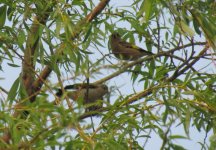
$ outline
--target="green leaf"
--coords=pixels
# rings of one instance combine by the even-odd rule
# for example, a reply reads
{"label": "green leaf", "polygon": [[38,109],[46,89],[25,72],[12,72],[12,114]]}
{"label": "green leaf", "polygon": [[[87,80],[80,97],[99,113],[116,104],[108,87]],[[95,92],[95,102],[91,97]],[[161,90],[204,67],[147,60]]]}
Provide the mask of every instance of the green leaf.
{"label": "green leaf", "polygon": [[11,101],[10,102],[10,104],[13,102],[17,94],[18,88],[20,84],[20,77],[18,77],[14,82],[8,94],[7,100]]}
{"label": "green leaf", "polygon": [[149,75],[150,77],[154,77],[155,73],[155,67],[156,69],[155,62],[156,61],[151,61],[150,64]]}
{"label": "green leaf", "polygon": [[209,42],[211,46],[215,49],[216,49],[216,31],[215,22],[214,20],[216,19],[211,18],[207,16],[206,16],[197,10],[193,9],[191,10],[189,10],[197,24],[199,25],[205,34],[206,38]]}
{"label": "green leaf", "polygon": [[172,149],[177,150],[187,150],[185,148],[179,145],[174,144],[170,144],[170,147],[172,147]]}
{"label": "green leaf", "polygon": [[14,67],[20,67],[20,66],[15,64],[7,63],[9,66]]}
{"label": "green leaf", "polygon": [[8,6],[4,5],[0,7],[0,28],[3,28],[4,24],[5,24],[6,16],[7,7]]}
{"label": "green leaf", "polygon": [[189,109],[187,109],[186,116],[184,124],[185,131],[187,135],[189,135],[189,131],[191,118],[191,113]]}
{"label": "green leaf", "polygon": [[[11,21],[14,14],[13,14],[15,11],[13,7],[9,6],[7,12],[7,17],[9,21]],[[14,3],[13,2],[13,4],[14,4]]]}
{"label": "green leaf", "polygon": [[172,135],[168,137],[171,139],[189,139],[187,137],[180,135]]}
{"label": "green leaf", "polygon": [[73,0],[72,5],[81,5],[81,6],[85,4],[84,1],[85,0]]}
{"label": "green leaf", "polygon": [[199,26],[195,20],[193,20],[193,25],[196,33],[200,35],[201,35],[201,29],[200,31]]}
{"label": "green leaf", "polygon": [[56,28],[55,32],[57,37],[59,37],[61,29],[62,23],[60,17],[58,17],[56,21]]}
{"label": "green leaf", "polygon": [[25,32],[23,30],[19,30],[17,39],[19,47],[22,49],[24,49],[23,46],[24,41],[25,43],[26,37]]}
{"label": "green leaf", "polygon": [[144,22],[148,22],[152,12],[152,6],[154,1],[152,0],[144,0],[142,4],[141,5],[139,13],[139,15],[143,15],[144,12],[145,19]]}
{"label": "green leaf", "polygon": [[185,22],[181,21],[180,22],[180,27],[182,32],[183,30],[184,34],[191,36],[189,37],[193,37],[195,34],[196,33],[192,30],[193,29],[189,27]]}
{"label": "green leaf", "polygon": [[165,34],[166,43],[167,42],[169,37],[169,33],[167,31]]}
{"label": "green leaf", "polygon": [[[132,82],[134,83],[138,77],[138,76],[141,72],[141,65],[136,65],[133,71],[132,72],[131,78],[133,81]],[[134,72],[134,73],[133,74],[133,72]]]}
{"label": "green leaf", "polygon": [[86,34],[83,42],[87,42],[86,41],[88,38],[92,30],[92,25],[91,23]]}
{"label": "green leaf", "polygon": [[210,149],[211,150],[215,150],[216,148],[216,134],[214,134],[210,136],[209,140],[211,144]]}

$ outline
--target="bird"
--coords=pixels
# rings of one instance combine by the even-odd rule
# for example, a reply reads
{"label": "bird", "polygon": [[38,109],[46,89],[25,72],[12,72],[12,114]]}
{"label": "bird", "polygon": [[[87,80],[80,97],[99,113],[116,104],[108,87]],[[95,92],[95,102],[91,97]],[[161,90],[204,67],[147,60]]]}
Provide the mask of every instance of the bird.
{"label": "bird", "polygon": [[[103,96],[108,93],[108,87],[104,84],[93,84],[91,83],[87,84],[81,83],[77,83],[79,84],[68,85],[64,87],[64,89],[67,93],[67,96],[71,99],[75,101],[82,99],[84,107],[85,105],[86,107],[86,112],[90,111],[94,111],[99,109],[102,108],[103,104],[98,100],[103,100]],[[59,97],[61,97],[63,93],[61,89],[58,89],[57,93],[55,94]],[[66,91],[70,89],[73,89],[73,91]]]}
{"label": "bird", "polygon": [[153,53],[145,50],[135,45],[125,41],[121,39],[121,37],[117,32],[113,32],[110,37],[110,44],[112,52],[115,56],[116,57],[121,60],[125,60],[132,61],[137,59],[143,56],[146,56],[153,55]]}

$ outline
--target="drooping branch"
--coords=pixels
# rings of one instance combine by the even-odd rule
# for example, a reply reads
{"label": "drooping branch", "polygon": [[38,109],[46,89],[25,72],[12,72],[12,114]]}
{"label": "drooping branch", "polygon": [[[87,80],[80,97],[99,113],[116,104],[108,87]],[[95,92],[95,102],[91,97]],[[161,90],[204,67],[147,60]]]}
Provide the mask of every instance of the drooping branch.
{"label": "drooping branch", "polygon": [[115,72],[110,75],[106,76],[106,77],[95,82],[95,84],[100,84],[105,82],[123,73],[129,68],[146,61],[150,60],[163,56],[170,56],[168,55],[183,48],[185,48],[189,47],[193,45],[204,45],[207,43],[205,42],[198,42],[196,43],[191,44],[191,43],[177,47],[176,47],[165,52],[165,51],[159,53],[154,55],[142,58],[137,60],[130,63],[127,63],[121,67],[118,71]]}
{"label": "drooping branch", "polygon": [[107,6],[110,0],[102,0],[92,11],[91,13],[87,15],[85,19],[86,19],[87,22],[91,22],[94,18],[98,16],[98,14],[100,14],[102,10],[106,7],[106,4]]}
{"label": "drooping branch", "polygon": [[[207,44],[204,48],[192,62],[187,65],[185,65],[185,67],[176,74],[175,74],[169,78],[168,78],[163,82],[167,82],[168,83],[173,81],[178,77],[184,73],[196,63],[203,55],[209,48],[209,47]],[[128,104],[132,103],[140,99],[141,98],[146,96],[152,93],[153,91],[154,90],[158,88],[158,86],[161,86],[159,85],[154,85],[156,86],[152,86],[152,87],[137,94],[128,99],[125,103],[125,105]]]}
{"label": "drooping branch", "polygon": [[173,76],[166,80],[170,82],[174,80],[179,76],[185,72],[190,68],[198,61],[199,61],[199,60],[209,48],[209,45],[206,45],[204,48],[194,60],[183,68],[182,70],[179,70],[174,73]]}
{"label": "drooping branch", "polygon": [[[83,26],[88,23],[90,22],[100,14],[100,13],[106,6],[109,2],[111,0],[102,0],[85,18],[85,19],[82,20],[74,27],[81,30],[73,30],[75,31],[72,36],[72,39],[75,39],[79,34],[82,30],[81,25]],[[42,72],[41,71],[40,78],[36,78],[38,79],[33,83],[33,88],[37,91],[39,91],[42,86],[44,82],[42,81],[45,81],[52,71],[52,68],[50,66],[46,66]],[[58,54],[58,51],[62,50],[61,49],[61,44],[59,48],[59,49],[56,50],[55,54]]]}
{"label": "drooping branch", "polygon": [[[154,85],[143,91],[139,92],[126,100],[122,103],[115,107],[126,106],[128,106],[127,105],[135,102],[146,96],[150,95],[153,91],[161,88],[161,86],[159,83],[158,85]],[[184,73],[190,68],[198,61],[200,60],[200,59],[207,50],[208,50],[209,46],[207,44],[202,51],[197,55],[197,57],[189,63],[186,63],[182,70],[181,70],[177,72],[179,73],[175,74],[169,78],[168,78],[163,82],[169,83],[171,82]],[[149,56],[149,57],[142,58],[138,60],[131,63],[127,64],[118,71],[94,83],[96,84],[100,84],[112,78],[117,76],[125,71],[129,67],[131,67],[144,61],[146,61],[152,59],[153,56]],[[89,112],[80,116],[79,119],[84,119],[91,116],[97,115],[98,112]],[[169,54],[170,53],[175,51],[179,49],[178,48],[174,48],[167,52],[160,53],[155,55],[154,58]],[[103,108],[97,111],[101,112],[108,111],[109,111],[109,108]],[[187,45],[189,46],[188,43]],[[204,44],[203,42],[202,44]],[[182,46],[181,47],[182,49]]]}
{"label": "drooping branch", "polygon": [[[37,49],[40,38],[39,31],[41,27],[45,25],[47,20],[49,16],[49,12],[52,10],[52,6],[49,6],[45,12],[41,15],[34,18],[33,23],[28,33],[26,45],[26,48],[24,52],[24,58],[22,64],[22,79],[25,90],[26,88],[27,93],[29,96],[33,94],[34,93],[34,89],[32,85],[33,84],[35,75],[33,71],[31,70],[35,70],[34,57],[35,53]],[[29,100],[34,101],[34,97],[33,97]]]}

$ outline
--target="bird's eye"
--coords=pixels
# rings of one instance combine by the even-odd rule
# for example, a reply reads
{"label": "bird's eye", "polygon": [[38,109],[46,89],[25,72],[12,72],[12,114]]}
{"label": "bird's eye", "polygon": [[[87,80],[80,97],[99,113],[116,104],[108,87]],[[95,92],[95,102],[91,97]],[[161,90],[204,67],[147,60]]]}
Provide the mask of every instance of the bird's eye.
{"label": "bird's eye", "polygon": [[119,37],[119,34],[118,33],[114,33],[113,36],[115,38]]}

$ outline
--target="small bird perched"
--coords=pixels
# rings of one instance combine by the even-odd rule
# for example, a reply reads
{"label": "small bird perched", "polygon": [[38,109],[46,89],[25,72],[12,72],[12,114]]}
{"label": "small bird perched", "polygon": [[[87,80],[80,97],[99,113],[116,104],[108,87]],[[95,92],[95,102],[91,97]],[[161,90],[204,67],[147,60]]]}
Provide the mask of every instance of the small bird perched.
{"label": "small bird perched", "polygon": [[[108,88],[106,85],[102,84],[97,84],[99,85],[93,84],[86,84],[80,83],[82,84],[77,84],[65,86],[64,89],[67,91],[68,89],[72,89],[75,91],[68,91],[67,94],[67,96],[75,101],[82,99],[84,105],[87,105],[86,111],[92,111],[97,110],[101,108],[103,104],[99,102],[97,103],[98,100],[103,100],[103,96],[108,93]],[[63,94],[61,89],[58,89],[58,92],[55,94],[59,97],[63,96],[61,95]],[[91,106],[88,106],[89,105]]]}
{"label": "small bird perched", "polygon": [[122,60],[129,60],[129,61],[138,59],[139,58],[146,55],[152,55],[154,54],[141,48],[137,46],[122,40],[120,36],[117,32],[113,32],[110,39],[110,43],[113,54],[118,58]]}

